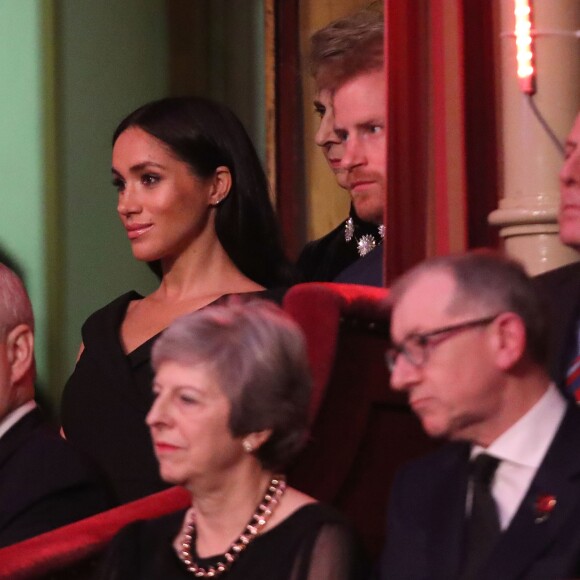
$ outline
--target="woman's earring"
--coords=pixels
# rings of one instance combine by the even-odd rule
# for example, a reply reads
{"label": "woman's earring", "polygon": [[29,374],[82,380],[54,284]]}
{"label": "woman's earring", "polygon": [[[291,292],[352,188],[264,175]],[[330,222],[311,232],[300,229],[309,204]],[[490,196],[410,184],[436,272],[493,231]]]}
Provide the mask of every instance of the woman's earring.
{"label": "woman's earring", "polygon": [[242,445],[244,449],[247,453],[252,453],[254,449],[254,448],[250,441],[246,440],[245,439],[242,443]]}

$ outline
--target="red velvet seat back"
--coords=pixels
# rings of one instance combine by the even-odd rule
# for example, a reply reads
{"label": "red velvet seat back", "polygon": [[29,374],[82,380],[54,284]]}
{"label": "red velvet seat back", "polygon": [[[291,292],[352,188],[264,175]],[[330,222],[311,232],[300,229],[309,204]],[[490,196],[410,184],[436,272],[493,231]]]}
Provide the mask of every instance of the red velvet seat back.
{"label": "red velvet seat back", "polygon": [[315,382],[313,401],[314,420],[312,425],[311,440],[289,472],[290,483],[301,490],[340,509],[354,524],[370,554],[377,557],[384,540],[384,523],[389,489],[396,470],[407,460],[430,451],[435,445],[423,432],[418,421],[407,406],[405,397],[390,390],[384,355],[389,342],[388,335],[389,316],[385,304],[388,291],[364,286],[310,283],[292,288],[285,297],[284,307],[302,326],[306,334]]}
{"label": "red velvet seat back", "polygon": [[68,578],[82,579],[91,577],[93,560],[121,528],[133,521],[158,517],[190,506],[191,496],[184,488],[174,487],[121,506],[18,543],[0,550],[0,580],[11,580],[41,578],[57,578],[61,580]]}

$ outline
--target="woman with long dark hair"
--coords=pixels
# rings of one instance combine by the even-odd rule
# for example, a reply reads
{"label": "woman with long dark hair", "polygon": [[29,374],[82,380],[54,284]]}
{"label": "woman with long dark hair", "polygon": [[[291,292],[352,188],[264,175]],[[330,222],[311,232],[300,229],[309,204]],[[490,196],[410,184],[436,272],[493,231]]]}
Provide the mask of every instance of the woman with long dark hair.
{"label": "woman with long dark hair", "polygon": [[238,118],[226,107],[202,98],[187,97],[165,99],[144,105],[123,120],[114,132],[112,163],[113,181],[118,191],[118,212],[136,259],[149,263],[160,277],[160,286],[151,294],[144,297],[133,291],[126,293],[92,315],[83,326],[81,353],[75,369],[64,390],[62,404],[63,432],[70,441],[90,455],[106,474],[119,501],[126,502],[159,490],[163,488],[145,423],[145,416],[151,405],[151,384],[150,351],[159,334],[177,317],[204,307],[227,295],[257,293],[268,296],[271,289],[284,286],[289,276],[274,212],[269,198],[267,181],[254,147]]}

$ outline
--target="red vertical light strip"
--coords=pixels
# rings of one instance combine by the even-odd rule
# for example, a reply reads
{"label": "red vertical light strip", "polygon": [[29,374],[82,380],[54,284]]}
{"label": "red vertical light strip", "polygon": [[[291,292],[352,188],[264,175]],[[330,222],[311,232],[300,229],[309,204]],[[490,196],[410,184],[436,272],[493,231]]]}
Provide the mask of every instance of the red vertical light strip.
{"label": "red vertical light strip", "polygon": [[304,178],[302,98],[300,76],[299,23],[299,0],[285,0],[274,3],[276,24],[275,33],[275,53],[276,89],[275,93],[276,127],[276,166],[277,208],[286,250],[292,260],[297,257],[305,242],[305,191]]}
{"label": "red vertical light strip", "polygon": [[514,4],[515,26],[515,34],[517,66],[517,74],[521,91],[532,95],[535,91],[535,76],[533,47],[532,30],[531,5],[530,0],[515,0]]}

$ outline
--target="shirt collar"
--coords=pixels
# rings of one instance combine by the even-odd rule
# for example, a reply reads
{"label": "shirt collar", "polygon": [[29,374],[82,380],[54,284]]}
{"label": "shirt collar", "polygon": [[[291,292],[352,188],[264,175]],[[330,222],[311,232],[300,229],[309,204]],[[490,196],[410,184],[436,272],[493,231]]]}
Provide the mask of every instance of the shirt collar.
{"label": "shirt collar", "polygon": [[498,438],[486,449],[475,445],[472,450],[472,457],[477,455],[483,451],[502,460],[530,467],[536,469],[540,466],[566,411],[566,401],[553,382],[537,403],[521,418]]}
{"label": "shirt collar", "polygon": [[0,438],[4,436],[6,432],[20,420],[24,416],[31,411],[36,408],[36,404],[34,400],[30,400],[14,410],[4,417],[0,422]]}

